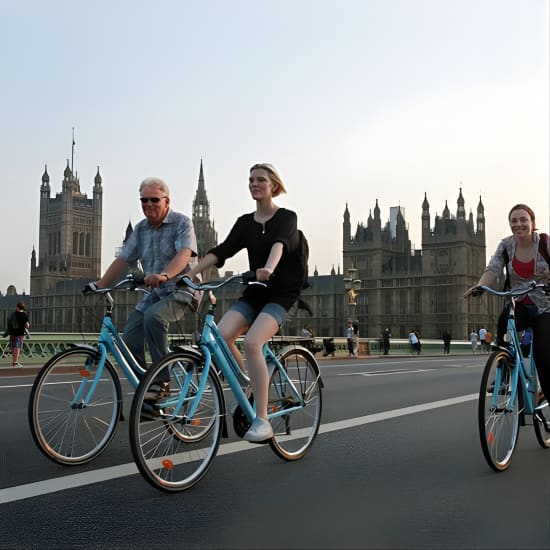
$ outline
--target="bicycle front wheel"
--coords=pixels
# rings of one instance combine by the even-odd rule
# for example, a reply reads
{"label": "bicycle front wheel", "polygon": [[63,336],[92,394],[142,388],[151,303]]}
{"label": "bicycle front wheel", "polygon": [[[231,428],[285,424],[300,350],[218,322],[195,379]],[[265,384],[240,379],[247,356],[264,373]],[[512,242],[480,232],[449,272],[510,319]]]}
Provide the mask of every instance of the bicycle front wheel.
{"label": "bicycle front wheel", "polygon": [[45,364],[36,377],[30,395],[28,410],[29,423],[32,435],[40,450],[50,459],[63,465],[77,465],[91,461],[105,449],[114,436],[121,412],[122,402],[120,382],[117,373],[111,364],[106,359],[99,380],[95,379],[100,360],[100,352],[90,347],[69,349],[56,355]]}
{"label": "bicycle front wheel", "polygon": [[[312,445],[320,426],[322,407],[322,383],[318,366],[311,354],[304,350],[298,349],[289,349],[278,358],[288,378],[279,369],[275,369],[270,379],[268,401],[268,413],[279,415],[270,418],[274,434],[270,444],[274,452],[283,459],[290,461],[302,458]],[[277,414],[285,411],[289,412],[286,414]]]}
{"label": "bicycle front wheel", "polygon": [[189,350],[181,350],[169,354],[149,369],[139,385],[133,400],[130,419],[130,438],[133,455],[139,470],[146,480],[156,488],[170,492],[182,491],[195,485],[208,471],[219,447],[224,411],[223,394],[219,379],[212,368],[205,374],[203,355]]}
{"label": "bicycle front wheel", "polygon": [[489,357],[484,370],[481,383],[478,406],[478,418],[480,441],[484,457],[491,468],[498,472],[505,470],[509,467],[517,443],[519,432],[519,397],[520,387],[515,393],[515,398],[511,400],[513,380],[513,367],[509,353],[502,351],[496,351]]}

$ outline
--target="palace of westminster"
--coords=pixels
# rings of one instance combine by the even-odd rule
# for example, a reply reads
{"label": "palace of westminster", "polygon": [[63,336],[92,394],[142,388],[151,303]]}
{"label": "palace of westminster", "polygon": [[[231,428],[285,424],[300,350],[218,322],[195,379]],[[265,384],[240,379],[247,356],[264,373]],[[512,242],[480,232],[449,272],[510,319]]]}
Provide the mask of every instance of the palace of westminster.
{"label": "palace of westminster", "polygon": [[[313,311],[313,317],[302,310],[292,309],[280,330],[283,335],[297,336],[305,322],[311,325],[317,337],[344,335],[346,318],[357,320],[361,337],[378,338],[383,329],[388,327],[394,338],[406,338],[411,329],[418,329],[424,338],[438,338],[447,329],[454,339],[465,339],[473,328],[484,326],[495,331],[500,304],[484,297],[467,301],[462,298],[465,289],[476,283],[486,264],[485,223],[484,209],[480,196],[475,221],[471,211],[466,216],[465,201],[459,189],[456,212],[452,215],[446,203],[441,215],[431,220],[430,207],[426,194],[421,205],[422,249],[412,249],[402,207],[390,208],[390,220],[383,225],[377,199],[367,221],[351,228],[349,207],[345,205],[342,228],[342,255],[343,274],[332,269],[330,274],[322,275],[310,269],[309,286],[302,295]],[[5,321],[19,299],[25,300],[33,332],[78,333],[98,332],[105,302],[93,296],[82,296],[81,292],[85,284],[101,276],[101,255],[103,183],[99,168],[93,182],[92,199],[81,191],[79,179],[67,160],[60,191],[53,196],[46,166],[40,188],[39,240],[38,251],[32,249],[30,271],[30,295],[19,295],[13,286],[8,287],[6,295],[0,295],[0,317]],[[192,218],[197,236],[199,257],[203,255],[219,241],[210,213],[201,160],[198,183],[192,206]],[[136,292],[116,292],[113,319],[121,330],[128,314],[143,294]],[[222,287],[217,293],[217,314],[221,315],[243,290],[238,284]],[[187,334],[201,325],[204,303],[198,313],[186,315],[171,331]],[[129,223],[124,238],[133,230]],[[216,271],[209,278],[219,277]]]}

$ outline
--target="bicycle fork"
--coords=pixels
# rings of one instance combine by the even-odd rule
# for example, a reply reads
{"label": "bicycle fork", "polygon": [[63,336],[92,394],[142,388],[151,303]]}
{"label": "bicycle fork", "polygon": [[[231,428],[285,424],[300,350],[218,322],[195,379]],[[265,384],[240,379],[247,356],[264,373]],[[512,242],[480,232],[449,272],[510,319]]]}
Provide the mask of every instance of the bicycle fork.
{"label": "bicycle fork", "polygon": [[71,409],[82,409],[87,407],[93,395],[102,374],[105,363],[106,355],[106,349],[104,346],[100,346],[99,350],[100,354],[99,360],[95,363],[97,366],[95,375],[92,375],[93,363],[94,358],[91,356],[87,359],[85,367],[79,371],[81,378],[80,384],[72,399],[71,404]]}

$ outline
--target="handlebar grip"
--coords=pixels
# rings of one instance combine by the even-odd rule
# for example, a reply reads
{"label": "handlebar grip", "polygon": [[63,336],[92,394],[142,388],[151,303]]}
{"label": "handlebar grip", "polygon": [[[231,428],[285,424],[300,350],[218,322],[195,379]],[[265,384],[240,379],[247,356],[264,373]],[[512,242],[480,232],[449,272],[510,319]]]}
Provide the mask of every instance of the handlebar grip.
{"label": "handlebar grip", "polygon": [[89,282],[82,290],[82,294],[85,295],[96,292],[100,289],[99,288],[95,282]]}
{"label": "handlebar grip", "polygon": [[477,297],[481,296],[484,292],[484,290],[480,287],[476,287],[472,289],[471,295],[475,297]]}
{"label": "handlebar grip", "polygon": [[256,273],[253,271],[247,271],[242,274],[242,279],[244,283],[252,282],[256,281]]}

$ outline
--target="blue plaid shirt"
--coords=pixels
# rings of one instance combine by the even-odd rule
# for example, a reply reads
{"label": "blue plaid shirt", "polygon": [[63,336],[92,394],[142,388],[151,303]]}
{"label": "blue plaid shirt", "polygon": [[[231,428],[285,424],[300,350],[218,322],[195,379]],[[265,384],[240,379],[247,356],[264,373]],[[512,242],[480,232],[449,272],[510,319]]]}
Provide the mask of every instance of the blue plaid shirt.
{"label": "blue plaid shirt", "polygon": [[[192,257],[188,265],[179,275],[183,274],[197,264],[197,246],[195,233],[191,219],[184,215],[170,209],[160,226],[156,227],[151,226],[146,219],[141,220],[135,227],[118,257],[122,260],[130,263],[140,260],[145,276],[165,271],[166,267],[176,254],[183,249],[189,248],[192,252]],[[177,277],[173,275],[171,280],[162,284],[147,295],[137,304],[136,309],[143,311],[149,306],[172,293],[175,288]]]}

